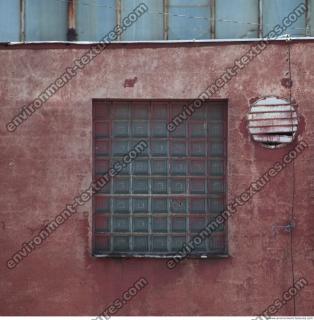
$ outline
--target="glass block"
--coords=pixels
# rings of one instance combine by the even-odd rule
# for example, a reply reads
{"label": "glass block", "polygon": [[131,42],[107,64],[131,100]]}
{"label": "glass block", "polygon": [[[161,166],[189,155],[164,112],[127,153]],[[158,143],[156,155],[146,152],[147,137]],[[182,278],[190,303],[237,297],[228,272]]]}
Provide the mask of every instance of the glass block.
{"label": "glass block", "polygon": [[151,208],[153,213],[167,213],[168,211],[167,198],[152,198],[151,203],[152,208]]}
{"label": "glass block", "polygon": [[190,221],[190,231],[193,232],[199,232],[207,226],[206,219],[203,217],[191,217],[189,223]]}
{"label": "glass block", "polygon": [[132,200],[133,208],[133,213],[148,213],[148,198],[135,198]]}
{"label": "glass block", "polygon": [[135,137],[147,137],[148,135],[148,125],[147,121],[132,121],[131,126],[132,136]]}
{"label": "glass block", "polygon": [[108,155],[109,153],[109,141],[107,140],[96,140],[95,143],[95,151],[96,155]]}
{"label": "glass block", "polygon": [[183,233],[187,232],[186,219],[187,218],[177,217],[176,217],[171,219],[171,231],[174,232],[180,232],[178,233],[185,232]]}
{"label": "glass block", "polygon": [[187,203],[186,199],[182,199],[184,198],[180,199],[171,199],[170,202],[170,209],[172,213],[185,213],[187,209]]}
{"label": "glass block", "polygon": [[130,135],[129,128],[129,122],[127,121],[115,121],[113,122],[112,131],[112,135],[115,137],[126,137]]}
{"label": "glass block", "polygon": [[[148,155],[148,150],[150,150],[150,142],[145,139],[137,139],[139,138],[132,140],[130,143],[130,147],[129,151],[134,150],[134,149],[138,151],[137,152],[136,158],[145,157]],[[142,146],[140,146],[138,145],[140,141],[144,141],[146,144],[147,145],[145,149],[143,149],[144,145]],[[134,156],[132,155],[133,158],[130,158],[134,160]]]}
{"label": "glass block", "polygon": [[220,252],[225,251],[225,237],[224,233],[218,233],[220,234],[215,234],[211,237],[208,240],[211,251],[216,251]]}
{"label": "glass block", "polygon": [[113,231],[116,232],[126,232],[130,231],[130,227],[129,225],[130,221],[129,217],[114,217],[113,220]]}
{"label": "glass block", "polygon": [[128,141],[114,141],[112,144],[112,154],[117,156],[118,155],[122,156],[123,155],[127,154],[129,151],[130,150],[129,143]]}
{"label": "glass block", "polygon": [[202,194],[206,193],[206,189],[207,181],[204,179],[200,179],[200,178],[198,179],[190,179],[190,186],[189,184],[190,189],[190,193],[193,194]]}
{"label": "glass block", "polygon": [[218,180],[210,179],[208,188],[210,193],[220,193],[224,192],[224,180],[222,179]]}
{"label": "glass block", "polygon": [[223,143],[219,143],[211,142],[213,143],[209,143],[209,156],[223,156],[224,154],[224,145]]}
{"label": "glass block", "polygon": [[132,107],[132,119],[141,120],[148,120],[149,118],[149,103],[141,102],[136,102]]}
{"label": "glass block", "polygon": [[175,141],[171,141],[170,148],[170,155],[173,156],[186,156],[186,149],[187,141],[183,140],[177,140]]}
{"label": "glass block", "polygon": [[129,251],[129,237],[125,236],[114,236],[113,239],[113,249],[117,251],[125,251],[123,252]]}
{"label": "glass block", "polygon": [[167,219],[166,217],[160,218],[153,217],[152,220],[152,231],[155,232],[161,232],[159,233],[167,232],[167,226],[168,224]]}
{"label": "glass block", "polygon": [[96,252],[106,251],[110,251],[110,237],[108,236],[100,235],[96,235],[95,238],[95,248]]}
{"label": "glass block", "polygon": [[157,194],[161,194],[166,193],[168,192],[168,188],[167,179],[152,179],[152,193]]}
{"label": "glass block", "polygon": [[152,239],[152,247],[153,251],[167,251],[167,237],[165,236],[153,236]]}
{"label": "glass block", "polygon": [[134,251],[147,251],[149,250],[148,241],[148,237],[146,236],[134,236],[133,239],[133,245]]}
{"label": "glass block", "polygon": [[130,191],[130,179],[128,178],[121,178],[116,177],[112,180],[113,188],[113,192],[117,194],[128,194]]}
{"label": "glass block", "polygon": [[190,212],[193,213],[205,213],[206,211],[206,198],[193,198],[191,199],[190,200]]}
{"label": "glass block", "polygon": [[163,140],[157,141],[159,140],[153,140],[155,141],[151,141],[151,154],[154,156],[167,156],[168,154],[168,142]]}
{"label": "glass block", "polygon": [[167,123],[166,121],[152,121],[151,124],[151,136],[154,137],[161,137],[165,138],[168,136]]}
{"label": "glass block", "polygon": [[149,173],[149,161],[147,160],[136,160],[132,163],[133,173],[133,174],[138,175],[148,175]]}
{"label": "glass block", "polygon": [[206,149],[207,142],[204,140],[200,140],[202,141],[191,141],[189,145],[190,147],[190,155],[193,156],[206,156]]}
{"label": "glass block", "polygon": [[221,106],[210,106],[207,108],[208,112],[208,119],[209,121],[216,120],[224,120],[224,108]]}
{"label": "glass block", "polygon": [[184,179],[174,179],[172,177],[170,183],[171,193],[179,194],[186,193],[187,188],[186,184],[186,180]]}
{"label": "glass block", "polygon": [[133,193],[138,194],[144,194],[149,192],[148,179],[140,178],[133,178],[132,186],[133,192]]}
{"label": "glass block", "polygon": [[134,217],[133,220],[133,231],[136,232],[148,232],[148,218],[138,217]]}
{"label": "glass block", "polygon": [[[223,222],[218,224],[218,225],[213,231],[213,232],[217,233],[215,232],[220,232],[224,230],[224,226],[225,220],[223,220]],[[217,222],[214,222],[216,220],[217,216],[218,215],[211,215],[209,219],[209,223],[210,225],[213,221],[214,223],[211,225],[216,226],[217,224]]]}
{"label": "glass block", "polygon": [[[96,235],[112,232],[111,239],[107,244],[98,245],[107,248],[99,250],[117,253],[135,252],[156,254],[175,252],[183,247],[184,243],[190,239],[190,233],[195,234],[206,227],[207,223],[224,209],[224,180],[225,168],[224,114],[220,103],[199,109],[187,121],[183,121],[174,132],[170,133],[167,128],[168,123],[182,108],[188,102],[145,102],[136,101],[124,103],[113,102],[110,110],[102,104],[102,115],[94,124],[96,155],[94,165],[96,178],[102,175],[119,160],[121,166],[117,166],[119,173],[105,188],[107,193],[95,195],[95,209],[94,224]],[[120,172],[123,158],[140,140],[147,140],[148,148],[124,167]],[[206,252],[208,248],[208,238],[204,246],[195,252]]]}
{"label": "glass block", "polygon": [[[206,244],[207,238],[205,239],[198,245],[194,242],[192,243],[195,243],[195,247],[194,251],[199,252],[197,251],[202,252],[204,252],[208,251],[206,249]],[[189,238],[193,239],[195,237],[199,237],[196,233],[195,235],[191,235],[191,237]]]}
{"label": "glass block", "polygon": [[179,102],[174,102],[170,103],[171,107],[170,108],[170,115],[171,119],[177,118],[176,117],[180,114],[181,114],[184,109],[184,108],[187,104],[186,105],[186,101],[177,101]]}
{"label": "glass block", "polygon": [[187,162],[184,160],[170,160],[170,171],[171,175],[186,175],[187,171]]}
{"label": "glass block", "polygon": [[203,120],[207,118],[207,114],[206,116],[207,111],[206,108],[199,108],[201,109],[197,109],[193,114],[191,118],[196,120]]}
{"label": "glass block", "polygon": [[157,119],[163,120],[167,120],[168,118],[168,107],[167,103],[161,102],[152,102],[151,114],[151,118],[154,119],[159,120]]}
{"label": "glass block", "polygon": [[209,205],[209,209],[210,213],[219,213],[223,212],[224,208],[224,203],[223,199],[209,199],[208,201]]}
{"label": "glass block", "polygon": [[101,215],[96,215],[95,218],[95,231],[98,232],[102,232],[106,231],[106,232],[110,231],[110,218],[109,216]]}
{"label": "glass block", "polygon": [[109,122],[107,121],[103,121],[105,122],[96,122],[95,125],[95,136],[98,137],[109,137]]}
{"label": "glass block", "polygon": [[175,130],[170,132],[170,136],[172,137],[183,138],[187,137],[187,134],[186,123],[184,122],[182,123],[178,126],[177,126]]}
{"label": "glass block", "polygon": [[208,136],[211,138],[219,138],[223,139],[224,137],[224,127],[223,123],[210,123],[208,127]]}
{"label": "glass block", "polygon": [[175,237],[171,237],[171,250],[174,251],[179,251],[183,249],[186,242],[186,237],[184,236],[173,236]]}
{"label": "glass block", "polygon": [[190,160],[189,163],[189,171],[191,175],[195,175],[206,176],[206,160]]}
{"label": "glass block", "polygon": [[129,106],[126,104],[124,105],[120,103],[114,103],[112,109],[112,116],[114,120],[130,119],[130,113]]}
{"label": "glass block", "polygon": [[189,135],[192,137],[206,137],[207,133],[207,123],[204,121],[195,121],[189,123]]}
{"label": "glass block", "polygon": [[114,198],[112,199],[113,205],[113,209],[114,213],[130,213],[130,205],[129,198]]}
{"label": "glass block", "polygon": [[110,181],[107,183],[101,188],[100,193],[102,193],[109,194],[110,192],[111,183],[113,182]]}
{"label": "glass block", "polygon": [[109,160],[96,159],[95,162],[95,172],[98,173],[105,173],[110,167]]}
{"label": "glass block", "polygon": [[[129,175],[130,173],[130,164],[125,164],[123,165],[121,161],[121,158],[117,158],[119,159],[113,159],[111,165],[111,167],[115,168],[116,165],[119,172],[119,176],[124,175]],[[122,170],[121,168],[122,166]]]}
{"label": "glass block", "polygon": [[167,175],[168,171],[168,161],[166,160],[151,160],[151,167],[152,175]]}
{"label": "glass block", "polygon": [[209,161],[209,175],[212,176],[223,176],[224,174],[224,161],[222,160],[213,160]]}
{"label": "glass block", "polygon": [[100,196],[95,196],[95,209],[96,213],[108,213],[110,210],[110,202],[108,197]]}

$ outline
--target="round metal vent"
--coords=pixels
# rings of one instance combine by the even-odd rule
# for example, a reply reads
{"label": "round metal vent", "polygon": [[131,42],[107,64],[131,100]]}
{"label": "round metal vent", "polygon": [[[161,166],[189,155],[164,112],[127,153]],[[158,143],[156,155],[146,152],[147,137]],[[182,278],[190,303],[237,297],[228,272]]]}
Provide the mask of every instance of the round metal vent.
{"label": "round metal vent", "polygon": [[270,148],[275,148],[289,144],[294,140],[298,129],[298,117],[295,108],[288,100],[275,97],[266,97],[255,102],[251,107],[248,116],[248,129],[254,141],[258,142],[264,146]]}

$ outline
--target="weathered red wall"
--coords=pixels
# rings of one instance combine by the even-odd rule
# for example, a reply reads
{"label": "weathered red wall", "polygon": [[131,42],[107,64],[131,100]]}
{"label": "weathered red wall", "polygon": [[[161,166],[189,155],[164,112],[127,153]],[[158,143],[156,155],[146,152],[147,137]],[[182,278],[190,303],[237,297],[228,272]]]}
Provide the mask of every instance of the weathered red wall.
{"label": "weathered red wall", "polygon": [[[165,267],[165,260],[113,259],[98,259],[91,257],[91,202],[82,208],[41,247],[36,250],[12,271],[7,269],[6,262],[24,241],[30,240],[39,230],[90,183],[92,174],[92,142],[91,131],[93,98],[194,98],[239,57],[249,49],[250,43],[227,44],[185,45],[117,45],[109,48],[48,102],[14,133],[7,133],[5,126],[22,106],[29,103],[75,59],[81,55],[88,47],[60,45],[1,47],[0,56],[1,165],[0,268],[0,315],[94,315],[100,312],[142,275],[151,283],[121,311],[119,315],[253,315],[261,312],[291,286],[290,234],[280,232],[274,237],[272,225],[288,223],[292,208],[293,174],[291,167],[286,169],[239,211],[229,222],[229,238],[230,258],[211,260],[187,260],[171,272]],[[288,69],[288,43],[272,43],[215,97],[229,99],[228,184],[230,200],[256,179],[289,149],[270,151],[262,148],[251,142],[244,128],[244,121],[250,99],[270,95],[289,97],[289,90],[280,83]],[[292,95],[298,103],[298,111],[304,118],[304,126],[299,137],[311,145],[295,162],[296,187],[294,205],[297,225],[293,238],[294,269],[296,279],[303,276],[310,282],[296,298],[296,315],[313,315],[314,267],[314,168],[313,135],[314,107],[314,42],[292,42],[291,47],[292,77],[293,81]],[[277,315],[293,315],[293,303],[289,302]],[[138,77],[134,87],[124,87],[125,80]]]}

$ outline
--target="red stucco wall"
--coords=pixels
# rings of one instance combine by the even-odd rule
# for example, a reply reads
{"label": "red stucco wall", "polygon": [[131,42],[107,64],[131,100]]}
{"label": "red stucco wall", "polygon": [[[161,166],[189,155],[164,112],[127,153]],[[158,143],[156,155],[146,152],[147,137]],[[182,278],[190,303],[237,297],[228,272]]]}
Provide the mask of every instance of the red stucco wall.
{"label": "red stucco wall", "polygon": [[[91,257],[91,201],[12,271],[6,267],[6,262],[24,242],[30,239],[71,200],[89,185],[92,175],[92,98],[126,98],[169,99],[194,98],[250,47],[249,43],[229,44],[184,45],[127,45],[108,48],[26,122],[13,133],[6,132],[5,126],[22,106],[29,103],[75,59],[81,55],[88,47],[55,45],[18,47],[1,47],[0,54],[1,183],[0,212],[0,315],[94,315],[100,312],[142,275],[150,284],[120,311],[118,315],[249,315],[258,314],[290,287],[292,282],[290,234],[280,231],[274,236],[273,225],[287,224],[291,214],[293,197],[293,171],[291,165],[275,178],[230,220],[228,233],[230,258],[210,260],[187,260],[172,271],[166,269],[165,260],[135,259],[98,259]],[[256,179],[289,149],[267,150],[251,142],[245,129],[244,119],[251,99],[269,95],[289,97],[289,89],[281,84],[288,70],[288,45],[285,41],[272,44],[214,97],[229,99],[228,184],[228,196],[230,200]],[[295,162],[295,185],[294,208],[297,223],[293,236],[293,254],[295,278],[305,277],[309,283],[296,298],[296,315],[314,315],[314,265],[314,176],[313,153],[314,89],[314,42],[292,42],[291,46],[292,94],[298,105],[298,111],[303,119],[299,139],[305,139],[310,146]],[[293,302],[283,307],[277,315],[293,315]],[[125,80],[137,77],[134,87],[125,86]]]}

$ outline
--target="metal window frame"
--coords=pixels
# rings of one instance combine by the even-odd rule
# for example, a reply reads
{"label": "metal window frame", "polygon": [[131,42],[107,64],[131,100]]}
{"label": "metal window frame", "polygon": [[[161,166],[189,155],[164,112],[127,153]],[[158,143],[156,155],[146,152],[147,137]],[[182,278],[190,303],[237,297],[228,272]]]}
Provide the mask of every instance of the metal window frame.
{"label": "metal window frame", "polygon": [[[174,254],[167,253],[163,254],[148,252],[138,253],[134,252],[126,253],[116,253],[112,252],[108,253],[96,253],[96,235],[95,220],[96,216],[95,211],[95,198],[93,195],[92,200],[92,218],[91,255],[97,258],[149,258],[160,259],[175,258]],[[104,99],[98,98],[96,99],[92,99],[92,181],[95,181],[96,175],[96,166],[95,162],[96,158],[95,147],[96,134],[94,126],[95,116],[95,105],[100,103],[133,102],[131,103],[142,102],[179,102],[183,104],[189,101],[193,101],[190,99],[130,99],[108,98]],[[209,99],[205,102],[212,103],[221,103],[224,110],[224,120],[225,125],[224,130],[225,143],[224,145],[225,149],[224,162],[224,177],[225,189],[223,199],[224,207],[227,208],[228,198],[228,148],[229,140],[228,129],[229,125],[228,116],[228,106],[229,104],[228,99]],[[188,259],[213,259],[228,258],[230,257],[229,250],[229,243],[228,220],[224,227],[224,252],[192,253],[187,256]],[[150,139],[149,135],[148,139]],[[110,241],[112,241],[111,237]]]}

